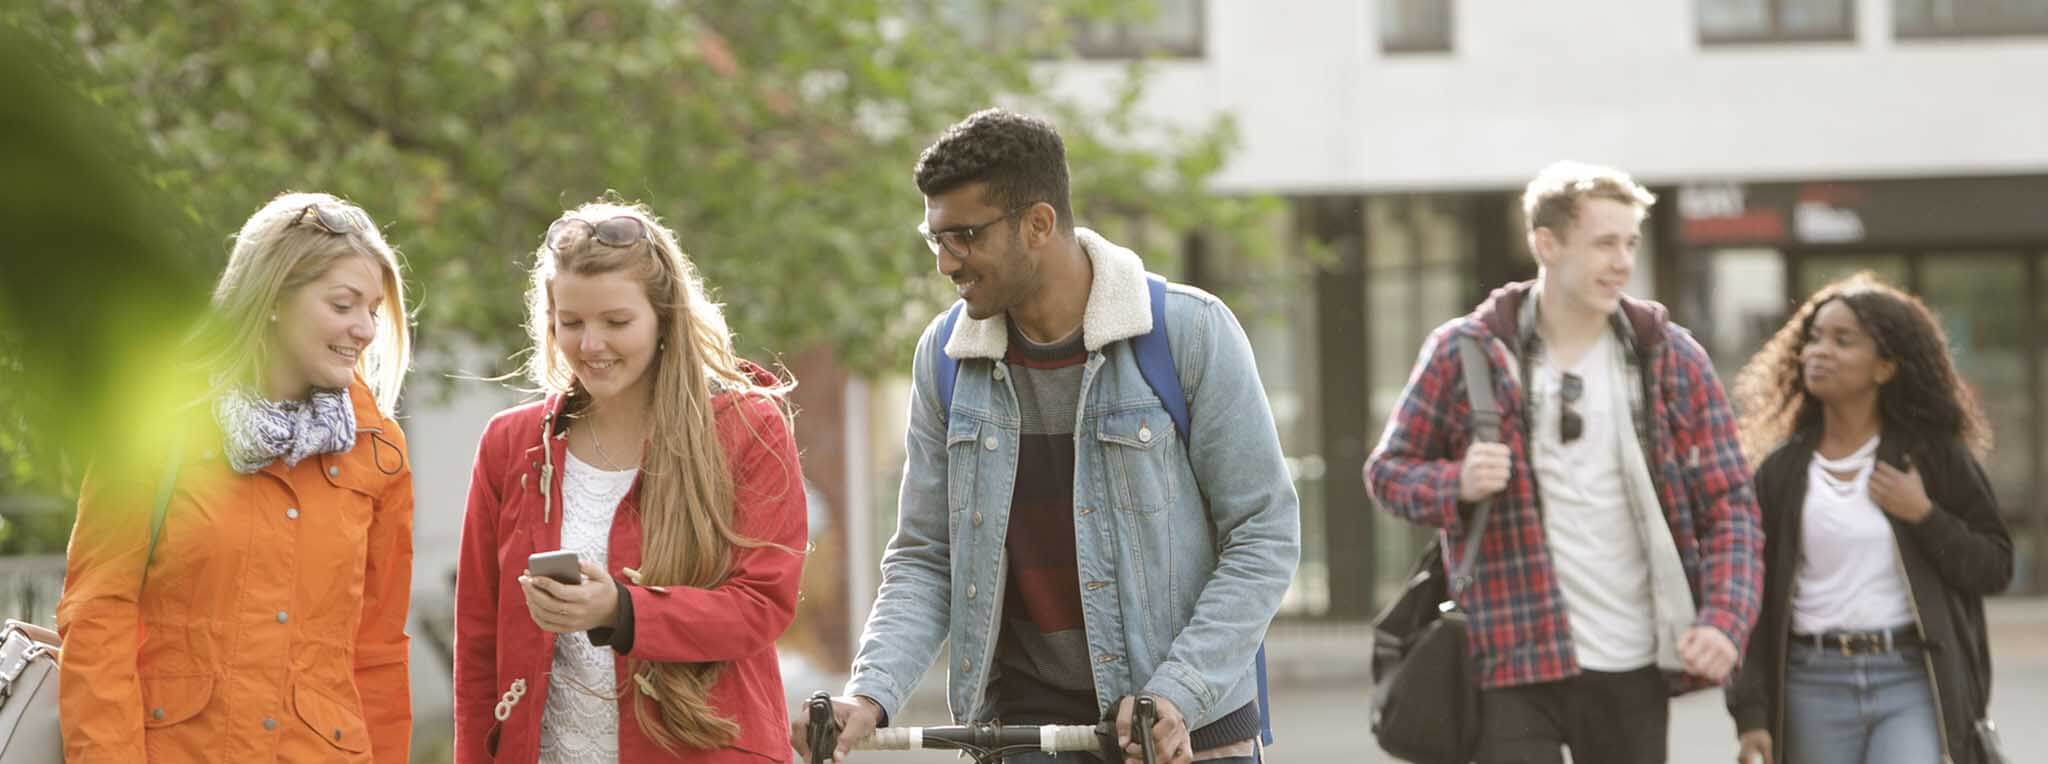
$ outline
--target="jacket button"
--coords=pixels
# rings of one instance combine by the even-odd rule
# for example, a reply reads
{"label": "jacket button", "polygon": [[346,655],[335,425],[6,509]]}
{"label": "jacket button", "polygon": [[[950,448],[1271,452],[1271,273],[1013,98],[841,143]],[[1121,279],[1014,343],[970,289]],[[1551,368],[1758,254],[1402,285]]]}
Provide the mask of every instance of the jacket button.
{"label": "jacket button", "polygon": [[983,521],[982,513],[975,511],[972,516],[972,525],[979,528]]}
{"label": "jacket button", "polygon": [[1118,659],[1119,656],[1111,655],[1103,655],[1098,659],[1098,663],[1105,664],[1112,662]]}
{"label": "jacket button", "polygon": [[285,611],[279,611],[276,616],[277,622],[281,624],[288,622],[288,613]]}
{"label": "jacket button", "polygon": [[1137,435],[1140,442],[1145,443],[1151,442],[1153,436],[1150,428],[1142,425]]}
{"label": "jacket button", "polygon": [[971,660],[963,658],[960,663],[961,671],[964,673],[971,671]]}
{"label": "jacket button", "polygon": [[1092,581],[1087,583],[1086,587],[1090,590],[1098,590],[1104,588],[1110,584],[1105,581]]}
{"label": "jacket button", "polygon": [[296,520],[299,516],[299,510],[296,508],[288,508],[285,514],[288,520]]}
{"label": "jacket button", "polygon": [[166,715],[164,709],[159,707],[152,710],[151,715],[154,720],[160,720],[164,719]]}
{"label": "jacket button", "polygon": [[1093,507],[1084,506],[1079,508],[1079,515],[1085,516],[1091,514],[1095,511]]}
{"label": "jacket button", "polygon": [[999,364],[995,366],[993,373],[993,378],[998,381],[1003,381],[1006,377],[1006,372],[1003,366]]}
{"label": "jacket button", "polygon": [[274,718],[265,718],[262,722],[263,728],[267,731],[275,731],[277,724]]}
{"label": "jacket button", "polygon": [[983,442],[983,445],[986,450],[995,450],[998,446],[998,439],[994,436],[991,435],[986,437]]}
{"label": "jacket button", "polygon": [[327,471],[330,477],[338,476],[339,472],[339,466],[330,466]]}
{"label": "jacket button", "polygon": [[969,584],[966,591],[969,599],[974,599],[977,595],[977,588],[975,584]]}
{"label": "jacket button", "polygon": [[337,741],[341,741],[343,737],[343,733],[341,729],[336,729],[333,733],[333,738]]}

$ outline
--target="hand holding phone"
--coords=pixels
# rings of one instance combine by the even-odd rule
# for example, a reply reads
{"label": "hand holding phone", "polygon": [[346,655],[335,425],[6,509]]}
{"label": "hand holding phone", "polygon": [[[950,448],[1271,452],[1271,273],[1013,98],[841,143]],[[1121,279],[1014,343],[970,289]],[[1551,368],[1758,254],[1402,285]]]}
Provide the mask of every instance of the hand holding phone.
{"label": "hand holding phone", "polygon": [[566,585],[577,585],[583,582],[578,555],[573,550],[555,550],[555,551],[535,553],[529,557],[527,569],[531,575],[544,576]]}

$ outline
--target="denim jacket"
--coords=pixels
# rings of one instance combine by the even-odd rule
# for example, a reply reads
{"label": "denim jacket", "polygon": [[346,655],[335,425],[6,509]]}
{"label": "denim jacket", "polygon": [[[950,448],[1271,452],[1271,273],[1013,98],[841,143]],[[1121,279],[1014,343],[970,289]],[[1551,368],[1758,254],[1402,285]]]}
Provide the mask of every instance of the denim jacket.
{"label": "denim jacket", "polygon": [[[1170,343],[1191,416],[1191,436],[1184,446],[1163,405],[1141,375],[1128,340],[1150,332],[1152,320],[1143,264],[1135,254],[1086,229],[1075,230],[1095,269],[1082,327],[1089,356],[1082,376],[1073,486],[1077,555],[1084,621],[1100,714],[1125,695],[1146,691],[1171,701],[1195,729],[1252,701],[1255,693],[1254,654],[1292,579],[1299,553],[1298,505],[1248,339],[1232,313],[1217,297],[1184,285],[1169,286],[1166,310]],[[946,348],[937,347],[936,320],[925,331],[915,355],[898,528],[882,559],[882,582],[855,659],[846,694],[871,697],[892,718],[947,641],[951,642],[947,700],[954,718],[972,722],[989,716],[986,694],[1007,583],[1005,544],[1020,443],[1019,406],[1002,360],[1009,336],[1004,315],[977,321],[962,315]],[[936,364],[962,360],[949,413],[934,388]]]}

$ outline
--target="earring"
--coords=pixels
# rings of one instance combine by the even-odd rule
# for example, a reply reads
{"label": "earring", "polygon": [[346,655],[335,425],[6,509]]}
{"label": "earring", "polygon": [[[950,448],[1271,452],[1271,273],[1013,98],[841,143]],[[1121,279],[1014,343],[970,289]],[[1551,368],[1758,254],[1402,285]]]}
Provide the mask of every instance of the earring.
{"label": "earring", "polygon": [[657,351],[665,351],[665,340],[662,341],[658,341],[657,346]]}

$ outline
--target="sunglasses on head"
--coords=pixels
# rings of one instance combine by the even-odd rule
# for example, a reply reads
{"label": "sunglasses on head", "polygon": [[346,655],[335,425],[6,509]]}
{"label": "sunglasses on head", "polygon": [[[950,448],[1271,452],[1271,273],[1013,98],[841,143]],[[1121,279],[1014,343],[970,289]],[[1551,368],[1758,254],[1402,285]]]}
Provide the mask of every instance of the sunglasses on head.
{"label": "sunglasses on head", "polygon": [[620,248],[628,247],[647,239],[648,235],[645,225],[637,217],[622,215],[593,223],[579,217],[564,217],[551,224],[546,233],[544,243],[551,251],[560,252],[582,240],[589,239],[609,247]]}
{"label": "sunglasses on head", "polygon": [[292,225],[307,223],[321,229],[330,234],[343,236],[372,227],[372,223],[362,211],[354,207],[326,202],[318,202],[305,206],[292,220]]}

